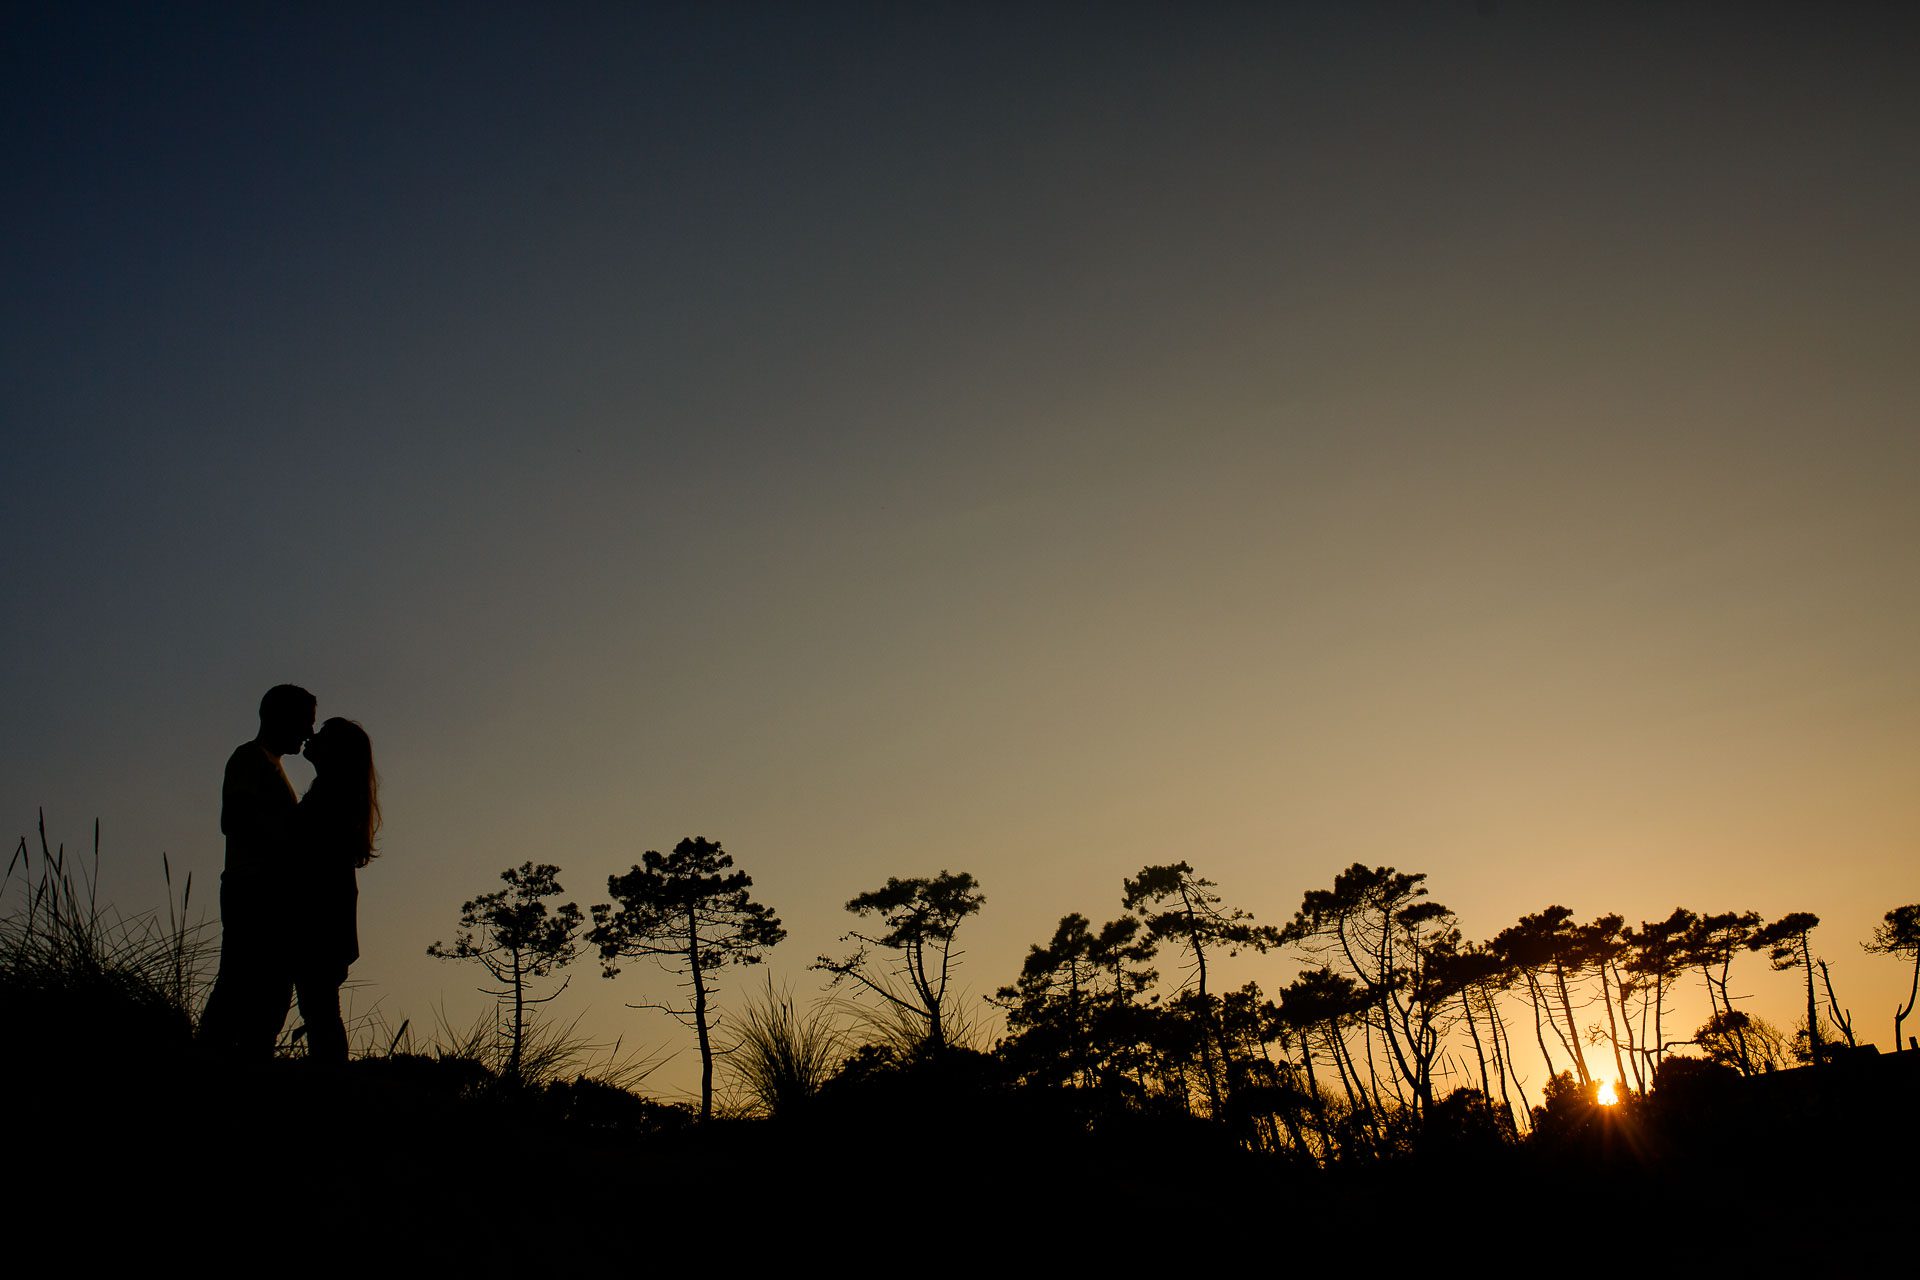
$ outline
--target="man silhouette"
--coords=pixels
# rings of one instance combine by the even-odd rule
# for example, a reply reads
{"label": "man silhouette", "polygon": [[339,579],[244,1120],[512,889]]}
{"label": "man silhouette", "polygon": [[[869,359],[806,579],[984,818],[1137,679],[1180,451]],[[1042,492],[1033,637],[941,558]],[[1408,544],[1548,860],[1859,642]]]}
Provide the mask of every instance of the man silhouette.
{"label": "man silhouette", "polygon": [[226,765],[222,794],[221,828],[226,838],[225,865],[221,881],[222,942],[218,974],[201,1021],[200,1037],[207,1045],[240,1058],[270,1058],[291,999],[291,969],[283,942],[290,905],[286,898],[297,796],[281,765],[282,755],[299,751],[314,731],[316,698],[302,687],[282,684],[267,691],[260,704],[260,728],[255,738],[235,749]]}

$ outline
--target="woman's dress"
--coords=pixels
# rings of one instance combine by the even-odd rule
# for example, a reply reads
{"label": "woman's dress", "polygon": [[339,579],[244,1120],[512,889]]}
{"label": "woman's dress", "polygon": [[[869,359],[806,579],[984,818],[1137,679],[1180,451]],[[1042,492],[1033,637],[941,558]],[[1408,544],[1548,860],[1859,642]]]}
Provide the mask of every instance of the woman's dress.
{"label": "woman's dress", "polygon": [[339,812],[310,790],[297,811],[295,854],[290,896],[293,906],[289,961],[301,1015],[305,1026],[310,1058],[343,1064],[346,1058],[346,1036],[339,1009],[338,990],[358,956],[356,863],[364,856],[365,832],[339,821]]}

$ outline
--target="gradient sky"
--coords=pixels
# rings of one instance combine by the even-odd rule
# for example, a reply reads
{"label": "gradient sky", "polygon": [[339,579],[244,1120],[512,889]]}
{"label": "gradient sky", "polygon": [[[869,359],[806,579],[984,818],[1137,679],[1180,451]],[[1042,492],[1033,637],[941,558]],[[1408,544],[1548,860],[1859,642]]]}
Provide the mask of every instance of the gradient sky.
{"label": "gradient sky", "polygon": [[[966,983],[990,992],[1066,911],[1115,916],[1123,875],[1186,858],[1237,904],[1276,924],[1353,860],[1420,871],[1476,938],[1550,903],[1658,920],[1675,906],[1821,914],[1817,941],[1864,1036],[1885,1042],[1905,971],[1858,948],[1884,910],[1920,898],[1920,395],[1920,43],[1903,5],[1435,4],[968,6],[8,6],[0,43],[8,233],[0,239],[1,580],[6,594],[0,812],[77,844],[102,819],[105,893],[127,908],[159,904],[161,851],[212,905],[221,767],[269,684],[294,680],[369,729],[385,783],[383,857],[363,874],[357,1010],[465,1023],[486,1007],[471,974],[423,953],[505,866],[550,860],[583,907],[642,852],[696,833],[723,840],[791,930],[770,969],[806,993],[854,895],[892,876],[971,870],[989,902],[964,934]],[[692,1086],[691,1037],[621,1003],[660,996],[664,979],[639,964],[611,984],[584,962],[556,1010],[595,1035],[681,1050],[654,1084]],[[1752,959],[1735,982],[1790,1027],[1794,988]],[[1270,956],[1234,974],[1284,986],[1298,963]]]}

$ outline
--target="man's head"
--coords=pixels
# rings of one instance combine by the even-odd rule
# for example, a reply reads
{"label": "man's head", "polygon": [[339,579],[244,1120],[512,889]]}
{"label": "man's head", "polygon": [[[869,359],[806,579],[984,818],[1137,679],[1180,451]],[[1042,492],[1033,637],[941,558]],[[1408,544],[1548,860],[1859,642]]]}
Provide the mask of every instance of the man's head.
{"label": "man's head", "polygon": [[305,688],[283,683],[272,688],[263,696],[260,706],[260,731],[256,740],[269,751],[277,755],[298,753],[307,739],[313,734],[317,700]]}

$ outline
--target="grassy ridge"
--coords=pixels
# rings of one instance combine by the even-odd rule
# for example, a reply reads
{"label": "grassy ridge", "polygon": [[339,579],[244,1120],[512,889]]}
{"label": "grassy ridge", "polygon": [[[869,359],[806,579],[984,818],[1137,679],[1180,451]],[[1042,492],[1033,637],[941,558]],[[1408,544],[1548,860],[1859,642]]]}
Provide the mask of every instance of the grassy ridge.
{"label": "grassy ridge", "polygon": [[34,1194],[32,1227],[84,1235],[90,1247],[258,1260],[284,1254],[558,1267],[663,1258],[693,1246],[791,1262],[803,1252],[919,1258],[902,1269],[1008,1260],[1023,1251],[1151,1257],[1176,1248],[1250,1247],[1292,1265],[1460,1254],[1491,1268],[1566,1254],[1568,1239],[1607,1240],[1593,1270],[1760,1258],[1854,1264],[1900,1251],[1919,1133],[1920,1054],[1887,1055],[1746,1080],[1701,1060],[1676,1059],[1651,1094],[1605,1108],[1577,1088],[1557,1091],[1523,1143],[1470,1107],[1445,1109],[1391,1161],[1324,1169],[1244,1149],[1219,1123],[1112,1108],[1088,1090],[1023,1084],[996,1056],[958,1048],[930,1058],[878,1043],[852,1052],[771,988],[732,1046],[765,1116],[694,1125],[689,1112],[635,1094],[636,1071],[589,1079],[566,1028],[549,1029],[536,1075],[510,1082],[491,1023],[442,1033],[427,1052],[399,1052],[408,1030],[364,1039],[373,1051],[337,1071],[291,1057],[240,1065],[200,1054],[191,1033],[213,955],[204,929],[185,923],[192,885],[161,915],[124,917],[97,903],[98,834],[91,866],[46,843],[43,823],[37,851],[22,840],[8,869],[0,931],[0,1018],[10,1034],[0,1061],[9,1161]]}

